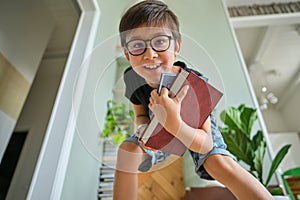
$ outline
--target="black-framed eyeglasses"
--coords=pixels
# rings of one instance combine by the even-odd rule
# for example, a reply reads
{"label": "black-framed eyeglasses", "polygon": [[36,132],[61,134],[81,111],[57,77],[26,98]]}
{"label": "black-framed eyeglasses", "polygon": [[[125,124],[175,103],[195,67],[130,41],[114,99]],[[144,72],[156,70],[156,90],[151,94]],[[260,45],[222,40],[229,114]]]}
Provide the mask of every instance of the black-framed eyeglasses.
{"label": "black-framed eyeglasses", "polygon": [[125,46],[129,53],[134,56],[138,56],[146,52],[147,48],[147,42],[149,41],[152,49],[157,52],[162,52],[168,50],[170,46],[170,42],[172,38],[171,36],[165,35],[159,35],[147,40],[139,39],[135,39],[131,40],[125,44]]}

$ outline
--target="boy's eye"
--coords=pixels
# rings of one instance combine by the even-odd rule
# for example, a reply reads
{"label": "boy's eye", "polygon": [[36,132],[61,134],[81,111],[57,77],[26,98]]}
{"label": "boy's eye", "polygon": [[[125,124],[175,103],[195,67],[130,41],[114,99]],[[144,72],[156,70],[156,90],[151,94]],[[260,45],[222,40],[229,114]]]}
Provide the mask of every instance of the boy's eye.
{"label": "boy's eye", "polygon": [[136,48],[144,48],[144,46],[145,46],[143,42],[138,42],[140,43],[135,43],[133,47]]}
{"label": "boy's eye", "polygon": [[155,45],[164,45],[166,42],[166,40],[162,39],[158,39],[155,41]]}
{"label": "boy's eye", "polygon": [[136,40],[138,41],[131,41],[128,45],[129,48],[132,49],[138,49],[146,47],[145,46],[144,41],[140,40]]}
{"label": "boy's eye", "polygon": [[128,47],[129,51],[136,51],[134,52],[144,50],[145,46],[145,42],[142,40],[134,40],[128,43]]}
{"label": "boy's eye", "polygon": [[155,49],[159,51],[166,50],[166,49],[169,45],[169,38],[166,36],[158,36],[154,38],[153,38],[151,42],[151,44]]}

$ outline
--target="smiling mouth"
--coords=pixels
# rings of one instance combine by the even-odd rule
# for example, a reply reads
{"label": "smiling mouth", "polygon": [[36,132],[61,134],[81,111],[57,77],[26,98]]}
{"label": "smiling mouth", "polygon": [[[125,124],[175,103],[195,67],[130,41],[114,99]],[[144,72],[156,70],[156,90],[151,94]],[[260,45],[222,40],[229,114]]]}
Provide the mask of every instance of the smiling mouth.
{"label": "smiling mouth", "polygon": [[144,68],[147,69],[156,69],[162,65],[160,64],[152,64],[150,65],[145,65]]}

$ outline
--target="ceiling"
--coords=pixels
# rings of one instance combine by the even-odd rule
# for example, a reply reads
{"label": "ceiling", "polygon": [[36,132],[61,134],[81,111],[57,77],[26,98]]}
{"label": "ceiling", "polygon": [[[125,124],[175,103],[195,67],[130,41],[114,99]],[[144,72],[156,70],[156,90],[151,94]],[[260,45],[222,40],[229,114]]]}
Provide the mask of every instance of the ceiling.
{"label": "ceiling", "polygon": [[[271,92],[279,99],[278,103],[272,107],[279,109],[294,92],[299,91],[298,87],[300,80],[300,22],[297,18],[298,24],[284,23],[279,24],[275,23],[271,25],[259,24],[259,26],[251,25],[251,27],[243,27],[235,28],[237,38],[248,69],[255,92],[257,96],[266,95]],[[67,56],[71,45],[80,15],[80,10],[76,0],[47,0],[45,1],[57,23],[45,54],[46,57],[58,57]],[[261,88],[263,85],[267,87],[267,92],[261,94]]]}
{"label": "ceiling", "polygon": [[[237,28],[235,29],[239,44],[247,66],[249,73],[255,92],[258,97],[269,94],[271,92],[278,98],[278,102],[273,108],[278,109],[285,104],[290,95],[296,92],[300,92],[297,87],[300,81],[300,24],[284,24],[282,25],[263,26],[247,28]],[[262,86],[266,87],[268,91],[262,92]]]}
{"label": "ceiling", "polygon": [[45,53],[44,58],[48,58],[67,57],[71,47],[74,35],[76,30],[80,15],[81,11],[78,5],[77,0],[45,0],[45,2],[56,23],[55,27],[49,42]]}

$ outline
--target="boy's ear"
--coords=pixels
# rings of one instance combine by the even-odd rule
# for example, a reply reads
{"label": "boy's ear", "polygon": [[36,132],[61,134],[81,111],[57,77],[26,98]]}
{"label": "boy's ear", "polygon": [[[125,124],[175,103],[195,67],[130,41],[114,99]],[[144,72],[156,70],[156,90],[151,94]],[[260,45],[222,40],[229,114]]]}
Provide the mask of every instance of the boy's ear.
{"label": "boy's ear", "polygon": [[126,48],[124,46],[123,51],[125,56],[128,62],[129,61],[130,63],[130,59],[129,54]]}
{"label": "boy's ear", "polygon": [[177,38],[175,45],[176,45],[175,48],[175,56],[179,55],[181,47],[181,41],[178,39]]}

